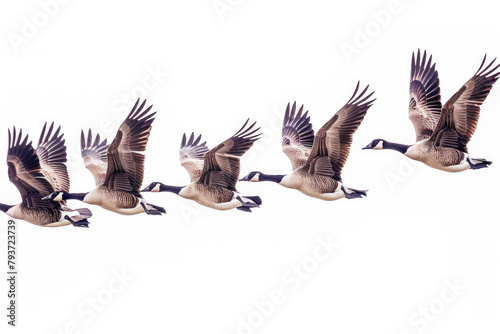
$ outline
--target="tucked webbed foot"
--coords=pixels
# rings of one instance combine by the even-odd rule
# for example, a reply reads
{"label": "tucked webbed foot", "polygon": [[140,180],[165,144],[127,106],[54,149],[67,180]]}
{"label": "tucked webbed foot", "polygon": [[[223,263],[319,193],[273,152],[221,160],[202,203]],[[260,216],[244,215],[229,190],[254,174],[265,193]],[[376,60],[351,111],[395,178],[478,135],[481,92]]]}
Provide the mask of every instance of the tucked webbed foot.
{"label": "tucked webbed foot", "polygon": [[146,214],[151,215],[159,215],[166,214],[166,212],[164,208],[154,205],[144,202],[140,202],[140,203],[144,210]]}
{"label": "tucked webbed foot", "polygon": [[238,207],[235,209],[242,211],[251,213],[252,212],[250,208],[249,207],[241,206],[239,207]]}
{"label": "tucked webbed foot", "polygon": [[245,212],[252,212],[250,208],[258,208],[262,204],[262,200],[257,196],[237,196],[236,199],[243,205],[238,207],[237,208],[237,209]]}
{"label": "tucked webbed foot", "polygon": [[479,159],[471,158],[467,158],[467,162],[469,163],[470,168],[474,170],[478,169],[485,168],[492,164],[492,162],[485,159]]}
{"label": "tucked webbed foot", "polygon": [[85,219],[78,220],[76,221],[72,219],[72,218],[67,215],[65,215],[64,218],[68,221],[74,226],[76,227],[89,228],[89,226],[90,222],[85,218]]}
{"label": "tucked webbed foot", "polygon": [[346,198],[348,199],[352,199],[366,197],[367,195],[367,190],[358,190],[350,188],[344,188],[342,185],[341,189],[344,193]]}

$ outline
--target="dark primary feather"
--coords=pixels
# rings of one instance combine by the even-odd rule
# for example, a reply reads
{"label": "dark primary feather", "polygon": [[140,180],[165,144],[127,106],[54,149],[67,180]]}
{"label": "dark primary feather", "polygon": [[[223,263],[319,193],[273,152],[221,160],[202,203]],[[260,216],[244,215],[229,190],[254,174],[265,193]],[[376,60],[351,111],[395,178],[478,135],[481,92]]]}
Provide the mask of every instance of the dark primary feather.
{"label": "dark primary feather", "polygon": [[308,111],[302,114],[304,106],[302,105],[297,114],[296,111],[296,103],[294,103],[290,113],[290,104],[287,105],[282,130],[282,150],[287,156],[292,164],[292,169],[294,170],[303,166],[304,166],[309,156],[310,151],[314,141],[314,132],[308,115]]}
{"label": "dark primary feather", "polygon": [[310,118],[307,111],[302,115],[304,105],[302,105],[296,114],[296,103],[295,101],[290,112],[290,104],[288,104],[286,109],[285,116],[283,121],[282,132],[283,143],[287,142],[289,144],[296,145],[301,145],[307,148],[311,148],[314,142],[314,132],[312,128],[312,124],[310,122]]}
{"label": "dark primary feather", "polygon": [[247,120],[240,130],[230,138],[220,144],[206,153],[204,157],[204,167],[199,182],[208,185],[214,185],[224,187],[234,191],[240,170],[240,157],[252,146],[255,141],[259,139],[261,134],[255,134],[260,128],[253,129],[256,123],[255,122],[251,125],[247,127],[249,120]]}
{"label": "dark primary feather", "polygon": [[441,100],[438,71],[435,68],[436,64],[432,62],[432,54],[427,61],[426,50],[422,57],[419,49],[416,60],[414,52],[412,56],[410,88],[409,117],[414,126],[416,134],[416,140],[419,141],[430,137],[438,122],[441,112]]}
{"label": "dark primary feather", "polygon": [[195,141],[194,137],[194,133],[191,133],[188,141],[185,132],[182,139],[179,153],[181,157],[185,156],[189,158],[196,159],[203,159],[204,154],[209,150],[206,144],[206,141],[200,144],[201,138],[203,136],[199,135]]}
{"label": "dark primary feather", "polygon": [[47,181],[42,173],[39,159],[33,147],[31,142],[28,142],[28,135],[23,138],[22,129],[18,134],[14,126],[12,133],[8,130],[8,142],[9,146],[7,156],[8,173],[9,179],[18,189],[22,197],[23,204],[29,208],[61,208],[58,202],[45,201],[41,199],[55,191],[52,185]]}
{"label": "dark primary feather", "polygon": [[100,136],[98,133],[92,142],[93,136],[92,131],[90,128],[86,139],[83,129],[81,132],[81,153],[83,158],[88,157],[99,160],[107,161],[107,151],[109,147],[107,144],[107,138],[102,141],[100,140]]}
{"label": "dark primary feather", "polygon": [[496,58],[485,67],[486,54],[480,67],[473,77],[465,83],[465,85],[443,106],[443,110],[437,126],[430,139],[437,146],[452,148],[467,152],[467,144],[474,133],[477,126],[480,110],[482,104],[490,92],[493,85],[498,79],[500,71],[497,71],[500,65],[494,66]]}
{"label": "dark primary feather", "polygon": [[369,87],[368,85],[358,96],[359,85],[359,81],[354,92],[354,93],[349,101],[317,132],[311,153],[303,169],[307,170],[312,174],[328,176],[340,181],[341,179],[341,171],[349,154],[353,134],[359,126],[365,115],[375,99],[369,100],[375,92],[365,95]]}
{"label": "dark primary feather", "polygon": [[179,150],[180,163],[187,171],[190,176],[191,182],[198,180],[202,173],[204,160],[203,161],[204,156],[208,151],[208,147],[206,146],[206,142],[200,143],[202,135],[200,135],[195,139],[194,133],[191,133],[188,141],[185,133],[182,139],[180,151]]}
{"label": "dark primary feather", "polygon": [[58,127],[53,134],[54,124],[53,122],[47,131],[47,123],[45,123],[37,145],[36,153],[39,159],[41,167],[47,180],[48,180],[56,191],[62,191],[69,192],[70,186],[70,181],[66,165],[67,159],[65,141],[63,138],[64,134],[60,134],[61,127]]}
{"label": "dark primary feather", "polygon": [[95,139],[93,139],[93,135],[90,128],[88,131],[87,139],[82,129],[81,136],[81,151],[82,157],[84,161],[85,166],[92,174],[95,180],[97,186],[102,185],[105,181],[107,170],[107,151],[109,147],[107,144],[107,139],[104,139],[102,142],[99,134],[96,135]]}
{"label": "dark primary feather", "polygon": [[108,167],[104,184],[106,186],[113,190],[125,191],[138,195],[143,181],[145,156],[139,152],[145,151],[148,140],[156,112],[149,113],[153,105],[144,110],[146,99],[138,108],[139,98],[130,113],[119,129],[107,152],[108,160]]}

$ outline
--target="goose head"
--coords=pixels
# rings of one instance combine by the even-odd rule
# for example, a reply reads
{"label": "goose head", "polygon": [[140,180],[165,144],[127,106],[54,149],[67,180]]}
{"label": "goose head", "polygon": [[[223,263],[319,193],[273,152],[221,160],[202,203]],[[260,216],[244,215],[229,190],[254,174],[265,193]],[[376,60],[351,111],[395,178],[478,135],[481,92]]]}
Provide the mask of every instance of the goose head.
{"label": "goose head", "polygon": [[257,171],[253,171],[246,176],[240,179],[239,181],[260,182],[260,177],[262,173]]}
{"label": "goose head", "polygon": [[370,143],[366,146],[362,148],[365,149],[376,149],[374,150],[380,149],[384,149],[385,147],[386,141],[382,139],[375,139]]}
{"label": "goose head", "polygon": [[63,201],[68,199],[67,194],[63,191],[55,191],[49,195],[42,198],[42,200],[47,200],[59,202]]}
{"label": "goose head", "polygon": [[162,187],[162,184],[158,182],[154,182],[152,183],[142,190],[140,191],[143,192],[160,192]]}

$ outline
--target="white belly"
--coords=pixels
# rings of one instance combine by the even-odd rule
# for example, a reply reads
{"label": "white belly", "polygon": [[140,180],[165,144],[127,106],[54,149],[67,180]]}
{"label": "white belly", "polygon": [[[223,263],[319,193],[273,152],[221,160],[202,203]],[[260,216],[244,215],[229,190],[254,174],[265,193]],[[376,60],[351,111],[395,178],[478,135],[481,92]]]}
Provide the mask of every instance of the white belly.
{"label": "white belly", "polygon": [[42,226],[47,227],[58,227],[68,225],[71,223],[65,219],[64,220],[64,215],[69,214],[69,215],[74,214],[76,213],[74,212],[62,212],[62,215],[60,220],[58,221],[46,224],[40,224],[40,222],[30,220],[29,217],[24,215],[20,207],[20,205],[16,205],[12,207],[5,213],[14,219],[18,219],[27,221],[33,224]]}
{"label": "white belly", "polygon": [[218,210],[229,210],[237,207],[242,206],[241,202],[236,199],[230,200],[232,201],[221,203],[215,203],[211,202],[197,201],[199,204]]}
{"label": "white belly", "polygon": [[468,158],[466,156],[461,162],[460,164],[449,166],[445,167],[440,165],[432,166],[434,165],[428,165],[434,168],[448,172],[460,172],[465,170],[470,169],[470,166],[466,159]]}
{"label": "white belly", "polygon": [[237,207],[242,206],[241,202],[236,199],[236,194],[233,194],[233,197],[230,202],[216,203],[206,199],[202,194],[198,192],[193,184],[190,184],[182,189],[179,193],[179,197],[180,196],[187,199],[193,200],[202,205],[208,207],[218,210],[229,210]]}
{"label": "white belly", "polygon": [[336,190],[332,193],[319,193],[316,191],[307,187],[299,187],[297,190],[311,197],[317,198],[322,200],[331,201],[337,200],[341,198],[345,197],[345,195],[343,191],[341,189],[339,185]]}
{"label": "white belly", "polygon": [[133,215],[145,212],[143,208],[139,203],[136,207],[128,209],[123,209],[114,207],[110,207],[108,208],[104,206],[101,206],[104,208],[108,210],[119,214],[126,215]]}
{"label": "white belly", "polygon": [[326,193],[320,194],[314,193],[310,193],[302,192],[305,194],[312,197],[317,198],[322,200],[331,201],[337,200],[345,197],[345,195],[343,191],[338,189],[341,189],[339,188],[332,193]]}
{"label": "white belly", "polygon": [[459,164],[448,166],[443,166],[441,162],[436,158],[436,151],[429,151],[429,147],[425,144],[428,140],[423,140],[411,146],[404,155],[414,160],[419,161],[425,164],[430,167],[444,171],[449,172],[460,172],[471,168],[467,161],[469,155],[465,154],[464,158]]}
{"label": "white belly", "polygon": [[294,172],[285,176],[280,183],[282,185],[288,188],[296,189],[306,195],[323,200],[329,201],[333,201],[345,197],[344,193],[341,189],[341,183],[339,182],[337,187],[333,193],[320,193],[315,189],[308,186],[309,182],[303,182],[302,177]]}
{"label": "white belly", "polygon": [[106,199],[106,194],[100,191],[93,190],[86,195],[83,202],[90,204],[97,205],[105,209],[119,214],[126,215],[133,215],[145,212],[140,203],[133,208],[119,208],[113,201]]}
{"label": "white belly", "polygon": [[425,164],[430,167],[440,170],[448,172],[460,172],[471,168],[467,161],[468,155],[466,154],[464,158],[459,164],[447,166],[443,166],[441,163],[434,159],[430,157],[424,156],[413,156],[405,154],[406,155],[412,159],[415,160],[419,161]]}
{"label": "white belly", "polygon": [[51,223],[43,226],[47,227],[58,227],[67,225],[72,224],[69,221],[63,218],[61,218],[61,220],[57,222]]}

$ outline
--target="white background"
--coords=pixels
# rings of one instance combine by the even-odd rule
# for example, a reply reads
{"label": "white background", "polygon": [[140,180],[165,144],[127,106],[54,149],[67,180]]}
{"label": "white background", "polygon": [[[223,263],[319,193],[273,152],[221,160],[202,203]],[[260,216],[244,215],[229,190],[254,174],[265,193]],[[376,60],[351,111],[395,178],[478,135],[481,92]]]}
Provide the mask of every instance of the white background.
{"label": "white background", "polygon": [[[289,173],[291,164],[281,150],[280,121],[287,102],[296,100],[310,110],[313,126],[316,131],[349,99],[358,80],[375,90],[377,99],[357,132],[342,176],[347,187],[370,190],[367,199],[323,202],[271,183],[240,183],[237,188],[245,195],[260,195],[265,203],[251,214],[235,210],[223,212],[207,209],[171,194],[145,194],[148,201],[166,207],[167,216],[120,216],[94,206],[91,228],[42,228],[19,220],[18,264],[19,268],[18,326],[15,331],[6,324],[7,283],[1,279],[2,332],[37,333],[105,333],[116,332],[233,334],[238,333],[491,333],[499,331],[500,294],[498,204],[500,154],[498,149],[500,92],[495,86],[483,106],[477,130],[468,147],[473,156],[494,161],[490,169],[449,174],[412,162],[393,151],[361,151],[374,137],[410,144],[415,138],[407,113],[411,53],[419,48],[432,52],[440,75],[443,103],[475,73],[485,53],[491,58],[500,56],[498,7],[490,1],[477,0],[466,5],[448,2],[401,0],[381,27],[372,14],[392,8],[389,1],[305,1],[221,0],[231,9],[219,14],[212,1],[70,1],[60,6],[46,22],[39,1],[30,0],[0,5],[1,39],[0,85],[1,97],[0,157],[7,153],[7,128],[17,125],[37,140],[44,121],[55,121],[63,127],[68,148],[72,191],[83,192],[93,188],[93,178],[79,158],[79,131],[90,127],[111,139],[131,105],[121,99],[123,95],[147,97],[158,113],[147,149],[145,184],[155,181],[184,186],[190,179],[178,162],[178,149],[183,132],[202,133],[210,148],[234,133],[248,117],[258,122],[266,135],[242,160],[242,172]],[[8,181],[6,164],[0,164],[0,202],[14,204],[21,200],[15,187]],[[338,241],[338,249],[315,267],[311,259],[319,239]],[[263,317],[254,304],[269,298],[274,289],[283,292],[282,302]],[[346,57],[341,49],[342,42],[355,46],[357,31],[369,28],[371,35],[352,57]],[[311,272],[298,288],[289,282],[291,266],[306,263]],[[124,270],[132,278],[119,293],[108,292],[115,273]],[[449,282],[457,281],[463,288],[453,302],[445,303],[440,299]],[[22,36],[26,20],[42,26],[15,48],[11,36]],[[0,263],[6,263],[5,233],[8,217],[2,214],[1,240]],[[106,305],[91,318],[87,298],[98,298]],[[429,321],[418,314],[432,307]],[[162,72],[155,82],[150,75],[151,71]],[[252,327],[240,327],[251,318]],[[74,209],[86,205],[72,201]]]}

